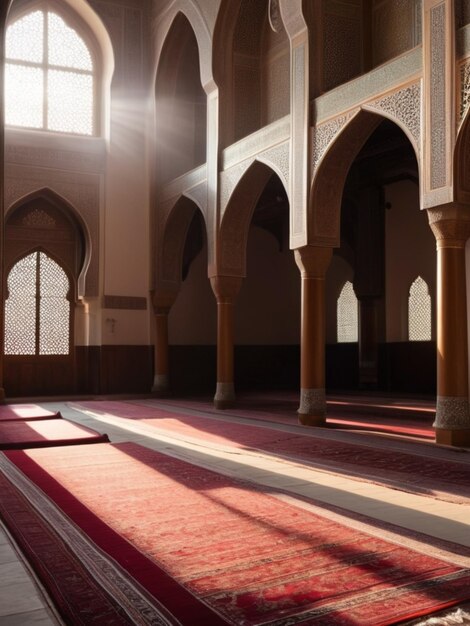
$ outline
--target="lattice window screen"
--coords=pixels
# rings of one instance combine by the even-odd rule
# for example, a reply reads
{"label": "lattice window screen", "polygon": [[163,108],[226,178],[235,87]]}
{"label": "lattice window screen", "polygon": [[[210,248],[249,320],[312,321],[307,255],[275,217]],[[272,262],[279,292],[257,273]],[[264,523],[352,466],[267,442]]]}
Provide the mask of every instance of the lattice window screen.
{"label": "lattice window screen", "polygon": [[94,131],[94,113],[96,109],[94,101],[94,71],[93,62],[89,49],[76,30],[68,26],[60,16],[44,9],[35,11],[19,19],[7,28],[6,42],[5,103],[5,124],[29,128],[43,129],[87,135],[92,135]]}
{"label": "lattice window screen", "polygon": [[410,287],[408,302],[408,336],[410,341],[429,341],[432,337],[432,304],[427,283],[419,275]]}
{"label": "lattice window screen", "polygon": [[36,310],[37,252],[20,260],[11,270],[8,277],[8,298],[5,304],[5,355],[34,355],[36,351]]}
{"label": "lattice window screen", "polygon": [[63,269],[43,252],[36,252],[20,260],[11,270],[8,279],[9,296],[6,302],[5,315],[5,353],[11,355],[68,355],[70,350],[70,304],[67,297],[70,287],[69,279]]}
{"label": "lattice window screen", "polygon": [[358,302],[351,282],[347,281],[343,287],[337,302],[337,339],[338,343],[354,342],[358,342]]}

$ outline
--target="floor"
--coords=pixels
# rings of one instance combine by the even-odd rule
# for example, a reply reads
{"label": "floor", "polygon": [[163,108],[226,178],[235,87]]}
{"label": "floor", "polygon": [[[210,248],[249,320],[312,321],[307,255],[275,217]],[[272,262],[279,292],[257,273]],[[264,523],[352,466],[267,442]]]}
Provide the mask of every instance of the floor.
{"label": "floor", "polygon": [[[200,465],[227,475],[245,479],[264,486],[268,489],[281,489],[300,506],[307,506],[305,499],[311,499],[367,516],[373,519],[395,524],[410,531],[418,531],[439,539],[448,540],[470,548],[470,505],[450,503],[352,479],[347,476],[319,470],[299,461],[276,458],[257,450],[237,449],[222,445],[207,445],[201,440],[161,432],[137,422],[123,424],[121,420],[111,415],[90,415],[77,410],[65,402],[40,403],[47,408],[60,411],[63,417],[107,434],[112,442],[130,441]],[[37,624],[43,626],[61,623],[49,608],[47,600],[4,532],[0,532],[0,626],[26,626]],[[357,432],[337,428],[333,430],[320,430],[321,436],[343,440],[358,436]],[[250,423],[256,426],[267,426],[266,421],[212,413],[210,417],[233,422]],[[434,456],[453,457],[457,452],[428,443],[428,451]],[[415,445],[412,438],[392,437],[397,450],[411,450]],[[288,432],[299,432],[299,426],[282,423],[269,423],[269,427]],[[178,410],[177,403],[146,400],[153,405],[159,405],[168,410]],[[459,458],[470,461],[470,449],[459,453]],[[470,624],[470,619],[463,618],[451,623]],[[365,440],[371,440],[371,433],[361,433]],[[204,414],[204,410],[196,408],[194,414]],[[463,564],[470,568],[469,559],[463,559]],[[303,500],[295,500],[299,495]]]}

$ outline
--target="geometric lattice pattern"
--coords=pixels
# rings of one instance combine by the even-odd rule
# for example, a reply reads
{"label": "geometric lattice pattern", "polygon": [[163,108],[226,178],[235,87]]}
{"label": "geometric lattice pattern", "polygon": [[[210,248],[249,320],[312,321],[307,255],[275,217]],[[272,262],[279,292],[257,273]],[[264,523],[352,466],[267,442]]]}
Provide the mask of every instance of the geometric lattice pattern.
{"label": "geometric lattice pattern", "polygon": [[409,341],[430,341],[432,337],[432,304],[428,286],[425,280],[418,276],[411,286],[409,291],[408,306],[408,335]]}
{"label": "geometric lattice pattern", "polygon": [[8,26],[6,36],[5,118],[6,124],[22,127],[43,129],[87,135],[92,135],[94,131],[94,81],[92,56],[84,40],[58,14],[42,9],[28,14]]}
{"label": "geometric lattice pattern", "polygon": [[7,283],[8,297],[5,304],[5,354],[12,355],[36,355],[36,297],[37,265],[36,252],[18,261],[9,273]]}
{"label": "geometric lattice pattern", "polygon": [[5,354],[14,355],[68,355],[70,350],[70,303],[67,298],[70,287],[69,279],[63,269],[52,259],[42,252],[35,252],[17,262],[10,272],[8,278],[8,296],[5,309]]}
{"label": "geometric lattice pattern", "polygon": [[337,339],[338,343],[358,342],[358,302],[351,282],[347,281],[344,285],[337,302]]}

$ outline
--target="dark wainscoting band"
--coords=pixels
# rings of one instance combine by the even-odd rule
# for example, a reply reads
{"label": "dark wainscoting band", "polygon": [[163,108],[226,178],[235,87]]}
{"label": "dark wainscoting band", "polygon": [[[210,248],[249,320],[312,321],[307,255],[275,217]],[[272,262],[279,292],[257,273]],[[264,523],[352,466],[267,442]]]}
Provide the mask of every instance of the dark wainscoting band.
{"label": "dark wainscoting band", "polygon": [[103,308],[107,309],[122,310],[147,310],[147,298],[143,297],[120,296],[108,295],[104,295],[103,298]]}

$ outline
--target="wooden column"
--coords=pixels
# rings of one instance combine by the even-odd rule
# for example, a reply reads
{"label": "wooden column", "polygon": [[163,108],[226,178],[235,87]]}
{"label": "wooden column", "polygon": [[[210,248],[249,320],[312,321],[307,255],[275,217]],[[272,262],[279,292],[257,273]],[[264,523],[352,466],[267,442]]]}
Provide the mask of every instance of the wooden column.
{"label": "wooden column", "polygon": [[217,384],[214,405],[217,409],[224,409],[232,407],[235,401],[234,378],[234,305],[242,283],[242,277],[215,276],[210,278],[212,288],[217,301]]}
{"label": "wooden column", "polygon": [[0,92],[2,96],[0,99],[0,217],[0,304],[0,403],[5,402],[4,377],[4,323],[5,317],[4,313],[5,305],[5,274],[4,251],[4,216],[5,212],[4,207],[5,185],[5,152],[4,107],[4,65],[5,51],[4,49],[5,41],[6,19],[11,1],[4,1],[0,9]]}
{"label": "wooden column", "polygon": [[152,296],[155,318],[155,335],[154,358],[154,379],[152,389],[152,393],[160,397],[168,395],[170,390],[169,379],[168,337],[168,318],[169,312],[176,298],[177,293],[168,293],[155,291]]}
{"label": "wooden column", "polygon": [[436,443],[459,446],[470,446],[470,416],[469,405],[467,313],[465,245],[470,235],[470,213],[459,215],[458,208],[443,210],[438,209],[428,210],[430,224],[437,241],[437,398],[435,423]]}
{"label": "wooden column", "polygon": [[326,421],[325,363],[325,275],[332,257],[332,248],[306,246],[295,250],[295,259],[301,273],[302,302],[301,307],[301,378],[300,405],[298,411],[300,423],[312,426],[323,426]]}

